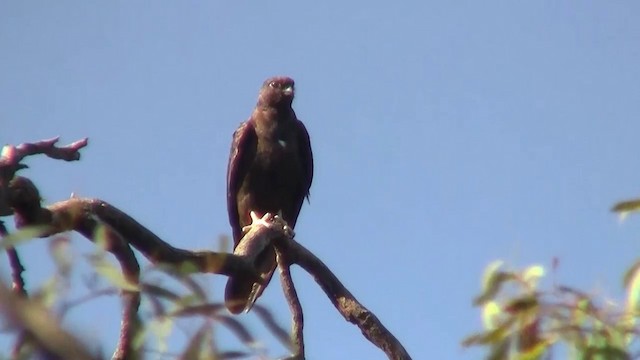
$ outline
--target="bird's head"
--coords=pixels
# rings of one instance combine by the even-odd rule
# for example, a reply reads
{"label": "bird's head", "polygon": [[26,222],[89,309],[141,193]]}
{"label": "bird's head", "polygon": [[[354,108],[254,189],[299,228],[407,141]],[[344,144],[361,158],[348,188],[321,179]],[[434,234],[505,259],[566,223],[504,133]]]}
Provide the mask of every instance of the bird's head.
{"label": "bird's head", "polygon": [[258,105],[277,108],[284,107],[290,107],[294,97],[294,80],[288,77],[281,76],[266,79],[262,86],[259,94]]}

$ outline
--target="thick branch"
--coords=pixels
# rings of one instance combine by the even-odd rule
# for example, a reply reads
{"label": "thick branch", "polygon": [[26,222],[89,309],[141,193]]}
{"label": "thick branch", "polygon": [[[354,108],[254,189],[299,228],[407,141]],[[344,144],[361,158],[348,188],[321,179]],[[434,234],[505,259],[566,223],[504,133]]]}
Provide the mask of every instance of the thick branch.
{"label": "thick branch", "polygon": [[[40,236],[47,236],[66,231],[75,230],[93,241],[97,230],[101,225],[106,225],[121,236],[124,242],[136,248],[151,262],[155,264],[161,263],[175,266],[179,268],[184,266],[193,268],[197,272],[222,274],[227,276],[242,273],[257,278],[254,269],[240,257],[225,253],[220,253],[209,251],[191,251],[173,247],[125,213],[104,201],[97,199],[89,199],[73,198],[53,204],[45,208],[41,208],[39,204],[39,196],[34,185],[26,178],[17,177],[11,182],[10,189],[11,195],[10,204],[16,212],[16,220],[20,222],[20,226],[31,225],[46,225],[46,230]],[[124,249],[121,243],[110,241],[109,246],[117,246]],[[38,204],[33,203],[37,198]]]}

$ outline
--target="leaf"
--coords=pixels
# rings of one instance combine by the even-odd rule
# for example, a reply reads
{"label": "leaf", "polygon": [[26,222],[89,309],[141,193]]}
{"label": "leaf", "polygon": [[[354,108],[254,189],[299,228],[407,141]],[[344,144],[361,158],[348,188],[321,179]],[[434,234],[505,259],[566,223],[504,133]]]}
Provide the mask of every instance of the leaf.
{"label": "leaf", "polygon": [[73,261],[70,249],[70,237],[66,235],[62,235],[53,237],[49,243],[49,252],[55,263],[58,273],[65,278],[69,277],[73,263]]}
{"label": "leaf", "polygon": [[0,248],[3,250],[14,247],[24,242],[32,240],[36,238],[42,237],[50,228],[49,226],[41,225],[34,225],[25,227],[2,238],[2,240],[0,243]]}
{"label": "leaf", "polygon": [[502,261],[495,261],[488,266],[483,277],[483,292],[473,300],[474,305],[479,306],[494,298],[497,294],[505,281],[513,279],[514,277],[512,273],[499,271],[499,269],[503,263]]}
{"label": "leaf", "polygon": [[491,287],[491,283],[493,278],[495,277],[499,269],[503,266],[504,262],[501,260],[496,260],[492,262],[485,268],[485,271],[483,275],[482,286],[483,291],[487,291],[487,289]]}
{"label": "leaf", "polygon": [[160,286],[152,284],[142,284],[141,287],[143,292],[147,295],[166,299],[172,302],[179,302],[183,297],[172,291]]}
{"label": "leaf", "polygon": [[213,357],[212,354],[208,353],[206,345],[208,341],[212,336],[212,332],[211,325],[205,322],[196,333],[196,334],[192,336],[187,345],[183,353],[181,354],[180,359],[188,360],[191,359],[208,359]]}
{"label": "leaf", "polygon": [[632,199],[634,200],[624,201],[615,204],[611,210],[611,211],[619,214],[619,220],[620,222],[624,221],[629,214],[640,211],[640,199]]}
{"label": "leaf", "polygon": [[614,205],[611,210],[612,212],[623,213],[637,212],[640,211],[640,199],[631,199],[633,200],[628,200],[619,202]]}
{"label": "leaf", "polygon": [[149,330],[154,333],[157,339],[158,346],[157,350],[159,353],[163,353],[167,351],[168,347],[167,340],[172,330],[174,322],[170,317],[158,317],[148,324]]}
{"label": "leaf", "polygon": [[293,345],[291,337],[288,331],[278,325],[275,320],[273,314],[269,310],[262,306],[258,305],[254,305],[252,310],[260,319],[270,331],[284,346],[293,351]]}
{"label": "leaf", "polygon": [[99,250],[105,251],[108,249],[109,239],[109,228],[104,224],[99,221],[94,230],[93,236],[93,240]]}
{"label": "leaf", "polygon": [[128,291],[139,291],[139,287],[126,279],[120,270],[107,261],[103,256],[93,256],[89,259],[96,272],[102,276],[106,279],[113,285],[123,290]]}
{"label": "leaf", "polygon": [[197,315],[211,317],[215,318],[220,314],[218,313],[224,309],[224,305],[219,303],[215,303],[211,304],[207,304],[184,307],[171,313],[171,316],[177,317],[181,317]]}
{"label": "leaf", "polygon": [[534,265],[525,269],[523,273],[523,280],[528,283],[531,287],[535,288],[539,279],[544,276],[545,272],[544,267],[540,265]]}
{"label": "leaf", "polygon": [[635,321],[636,316],[635,315],[640,309],[640,272],[636,265],[634,265],[635,270],[632,275],[630,275],[626,285],[627,290],[626,307],[626,311],[629,318],[630,325],[632,326]]}
{"label": "leaf", "polygon": [[254,348],[259,345],[258,341],[250,334],[246,327],[237,320],[231,317],[222,315],[220,316],[215,316],[216,320],[233,332],[243,343],[249,347]]}
{"label": "leaf", "polygon": [[511,317],[502,324],[495,329],[492,330],[474,334],[464,339],[462,343],[462,347],[468,347],[474,345],[479,345],[496,344],[509,335],[511,331],[511,327],[515,321],[515,317]]}
{"label": "leaf", "polygon": [[539,302],[537,296],[533,295],[528,295],[511,300],[504,308],[504,310],[513,314],[520,313],[525,311],[530,310],[538,306]]}
{"label": "leaf", "polygon": [[511,343],[511,339],[507,338],[502,341],[492,346],[491,351],[486,360],[501,360],[508,359],[508,355]]}
{"label": "leaf", "polygon": [[500,307],[497,302],[493,301],[488,301],[483,307],[482,316],[485,328],[485,329],[490,330],[496,328],[496,324],[498,317],[502,312]]}
{"label": "leaf", "polygon": [[584,351],[584,359],[595,359],[618,360],[630,360],[631,358],[630,354],[622,348],[606,345],[599,347],[587,347]]}
{"label": "leaf", "polygon": [[246,352],[236,351],[227,351],[217,354],[216,360],[217,359],[224,360],[235,359],[239,359],[248,358],[251,354]]}
{"label": "leaf", "polygon": [[517,359],[520,360],[535,360],[540,359],[542,355],[544,355],[547,350],[550,349],[552,342],[547,340],[542,340],[527,350],[518,354]]}
{"label": "leaf", "polygon": [[41,304],[46,308],[51,308],[59,297],[60,293],[58,286],[59,284],[58,279],[54,276],[48,280],[36,291],[31,295],[31,299]]}
{"label": "leaf", "polygon": [[633,264],[633,265],[628,268],[623,277],[623,284],[624,288],[628,289],[632,284],[631,284],[637,276],[638,271],[640,268],[640,259]]}

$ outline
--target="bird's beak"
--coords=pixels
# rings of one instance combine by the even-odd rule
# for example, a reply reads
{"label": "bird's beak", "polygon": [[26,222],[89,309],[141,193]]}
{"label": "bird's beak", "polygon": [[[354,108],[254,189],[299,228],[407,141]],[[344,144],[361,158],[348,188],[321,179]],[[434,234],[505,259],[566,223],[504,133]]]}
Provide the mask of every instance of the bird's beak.
{"label": "bird's beak", "polygon": [[283,93],[288,96],[293,94],[294,93],[294,89],[293,86],[289,86],[283,89]]}

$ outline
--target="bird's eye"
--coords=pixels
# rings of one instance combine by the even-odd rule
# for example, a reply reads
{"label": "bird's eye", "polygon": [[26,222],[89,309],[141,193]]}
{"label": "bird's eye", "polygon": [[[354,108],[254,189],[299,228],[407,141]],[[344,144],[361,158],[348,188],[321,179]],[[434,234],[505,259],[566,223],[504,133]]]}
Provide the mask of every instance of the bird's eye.
{"label": "bird's eye", "polygon": [[278,88],[278,83],[274,81],[273,81],[269,83],[269,86],[272,88]]}

